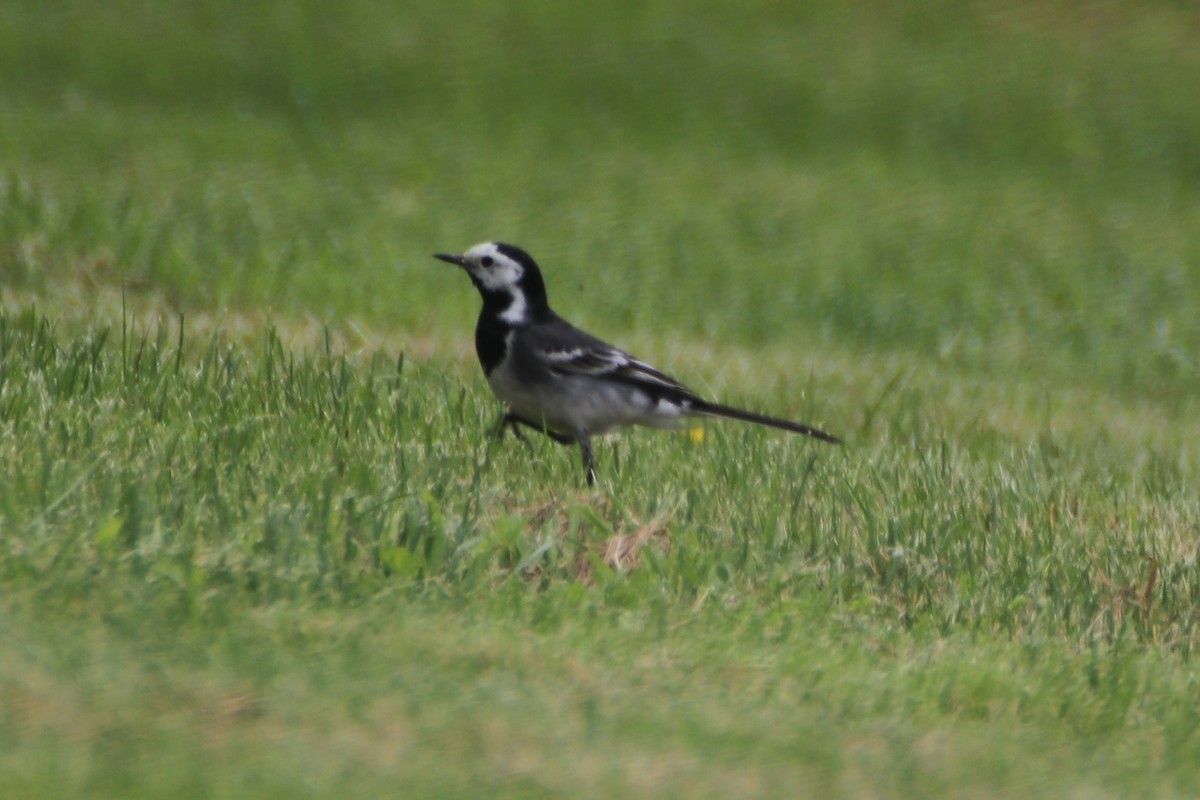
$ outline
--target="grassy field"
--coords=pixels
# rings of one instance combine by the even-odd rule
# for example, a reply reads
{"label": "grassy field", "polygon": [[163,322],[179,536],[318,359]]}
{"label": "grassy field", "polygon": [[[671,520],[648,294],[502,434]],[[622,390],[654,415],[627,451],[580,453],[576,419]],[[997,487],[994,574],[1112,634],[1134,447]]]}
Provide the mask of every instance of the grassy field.
{"label": "grassy field", "polygon": [[[616,3],[581,6],[468,2],[9,2],[0,26],[0,797],[1032,797],[1188,797],[1200,794],[1200,313],[1200,14],[1183,4],[1002,2]],[[429,258],[491,237],[523,245],[542,261],[555,307],[715,398],[819,425],[849,440],[842,449],[727,423],[679,434],[638,430],[598,443],[598,488],[584,486],[575,450],[489,438],[498,413],[470,351],[477,296],[463,275]]]}

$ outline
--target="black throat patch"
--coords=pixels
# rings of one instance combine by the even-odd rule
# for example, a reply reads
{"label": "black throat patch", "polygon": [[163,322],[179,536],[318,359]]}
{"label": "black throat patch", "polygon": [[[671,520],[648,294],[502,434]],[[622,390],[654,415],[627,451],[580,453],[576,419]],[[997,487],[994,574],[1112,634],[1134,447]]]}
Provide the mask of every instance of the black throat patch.
{"label": "black throat patch", "polygon": [[506,348],[506,338],[513,327],[499,319],[497,313],[490,311],[486,303],[479,316],[475,332],[475,346],[477,354],[485,375],[489,375],[504,359]]}

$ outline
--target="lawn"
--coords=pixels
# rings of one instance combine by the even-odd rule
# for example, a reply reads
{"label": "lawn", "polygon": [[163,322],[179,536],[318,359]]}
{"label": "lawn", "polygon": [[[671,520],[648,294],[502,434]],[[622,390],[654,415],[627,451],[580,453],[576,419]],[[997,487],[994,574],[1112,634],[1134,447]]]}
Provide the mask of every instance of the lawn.
{"label": "lawn", "polygon": [[[620,3],[574,8],[539,1],[512,9],[485,2],[13,2],[0,15],[0,789],[4,797],[502,796],[1181,797],[1200,795],[1200,564],[1200,103],[1200,13],[1180,4],[998,2]],[[490,436],[499,414],[470,350],[478,297],[461,273],[430,258],[490,238],[517,243],[541,261],[555,308],[716,399],[818,425],[848,440],[842,448],[723,422],[684,432],[632,431],[597,443],[598,486],[588,489],[573,448]]]}

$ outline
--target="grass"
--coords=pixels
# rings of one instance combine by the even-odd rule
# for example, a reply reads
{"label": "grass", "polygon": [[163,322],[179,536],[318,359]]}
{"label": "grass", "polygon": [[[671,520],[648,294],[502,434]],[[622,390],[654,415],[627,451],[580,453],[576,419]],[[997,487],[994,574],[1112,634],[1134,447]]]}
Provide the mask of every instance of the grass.
{"label": "grass", "polygon": [[[0,24],[0,483],[0,790],[6,797],[255,796],[452,796],[1189,796],[1196,795],[1199,472],[1196,178],[1200,177],[1192,10],[1158,4],[754,4],[733,15],[718,4],[500,10],[485,3],[384,5],[346,4],[10,4]],[[527,246],[544,264],[555,306],[717,398],[819,424],[851,441],[841,450],[734,425],[709,424],[702,436],[636,431],[598,445],[600,488],[586,490],[574,450],[487,437],[498,415],[468,351],[475,292],[427,256],[495,236]]]}

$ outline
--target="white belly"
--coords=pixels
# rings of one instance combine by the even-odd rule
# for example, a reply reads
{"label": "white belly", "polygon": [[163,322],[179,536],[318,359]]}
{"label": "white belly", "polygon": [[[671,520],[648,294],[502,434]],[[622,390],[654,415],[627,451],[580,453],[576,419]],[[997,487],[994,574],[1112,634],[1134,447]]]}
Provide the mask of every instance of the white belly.
{"label": "white belly", "polygon": [[537,425],[544,425],[555,432],[575,437],[582,433],[601,434],[617,428],[635,424],[659,427],[676,427],[687,410],[676,404],[655,400],[646,392],[634,386],[583,376],[558,377],[533,383],[519,380],[501,364],[487,378],[495,395],[509,407],[512,412]]}

